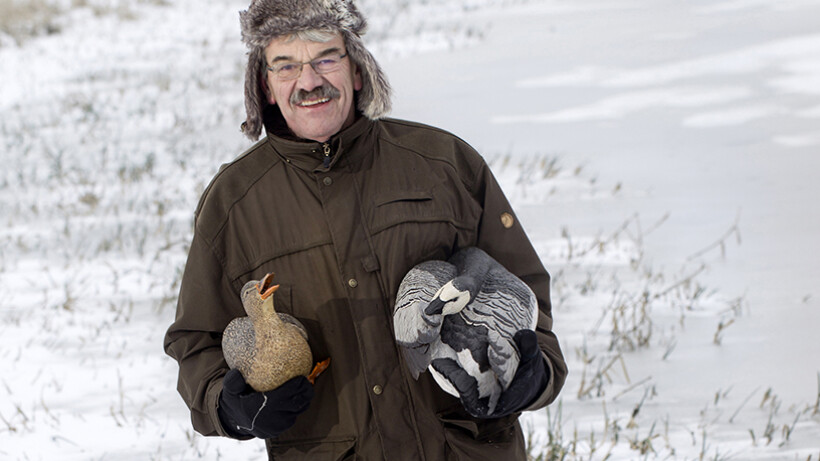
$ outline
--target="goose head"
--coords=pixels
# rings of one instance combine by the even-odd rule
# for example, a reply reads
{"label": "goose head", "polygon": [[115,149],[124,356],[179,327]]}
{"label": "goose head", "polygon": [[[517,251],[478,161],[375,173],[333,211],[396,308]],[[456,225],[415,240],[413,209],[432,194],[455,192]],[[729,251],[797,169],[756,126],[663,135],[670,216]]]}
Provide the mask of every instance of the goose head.
{"label": "goose head", "polygon": [[257,281],[253,280],[246,283],[241,292],[241,300],[247,314],[252,319],[275,315],[273,303],[273,294],[279,287],[279,285],[272,285],[273,273],[267,273],[261,281]]}
{"label": "goose head", "polygon": [[433,299],[425,309],[425,314],[428,316],[440,315],[444,316],[460,312],[475,297],[479,290],[480,286],[478,282],[475,278],[468,275],[463,275],[455,278],[447,283],[438,290]]}

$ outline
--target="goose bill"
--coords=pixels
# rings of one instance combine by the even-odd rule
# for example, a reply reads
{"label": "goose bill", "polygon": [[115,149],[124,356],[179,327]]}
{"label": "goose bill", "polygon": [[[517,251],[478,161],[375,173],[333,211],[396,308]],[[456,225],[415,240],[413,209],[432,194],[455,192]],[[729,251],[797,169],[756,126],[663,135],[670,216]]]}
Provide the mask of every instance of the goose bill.
{"label": "goose bill", "polygon": [[427,316],[438,315],[442,314],[443,309],[445,304],[445,302],[439,298],[437,298],[430,302],[428,306],[424,312]]}

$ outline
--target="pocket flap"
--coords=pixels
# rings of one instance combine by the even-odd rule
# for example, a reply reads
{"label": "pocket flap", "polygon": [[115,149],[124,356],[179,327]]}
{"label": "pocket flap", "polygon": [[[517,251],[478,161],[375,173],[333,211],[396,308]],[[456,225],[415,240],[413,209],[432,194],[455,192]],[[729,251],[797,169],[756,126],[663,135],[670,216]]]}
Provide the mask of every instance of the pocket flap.
{"label": "pocket flap", "polygon": [[379,207],[391,203],[402,202],[425,201],[433,199],[432,191],[426,190],[402,190],[398,191],[388,191],[377,195],[374,199],[374,206]]}
{"label": "pocket flap", "polygon": [[353,436],[349,438],[312,440],[298,440],[286,441],[266,440],[267,449],[271,459],[282,460],[302,460],[306,459],[318,461],[340,461],[355,456],[355,450],[356,440]]}

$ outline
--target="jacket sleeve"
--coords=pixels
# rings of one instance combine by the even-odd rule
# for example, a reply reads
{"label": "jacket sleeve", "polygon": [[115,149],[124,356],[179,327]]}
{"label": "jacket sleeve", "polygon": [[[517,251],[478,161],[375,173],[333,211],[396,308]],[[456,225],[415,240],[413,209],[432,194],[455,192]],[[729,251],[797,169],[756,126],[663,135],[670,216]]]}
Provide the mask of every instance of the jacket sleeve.
{"label": "jacket sleeve", "polygon": [[483,210],[477,235],[477,246],[485,251],[529,286],[535,294],[539,305],[539,315],[536,328],[538,342],[550,372],[550,379],[544,392],[527,410],[536,410],[553,402],[563,386],[567,373],[567,367],[557,337],[553,332],[550,296],[550,277],[496,180],[489,168],[482,160],[473,187],[474,198],[482,205]]}
{"label": "jacket sleeve", "polygon": [[179,363],[178,390],[190,410],[194,429],[205,436],[220,435],[227,436],[220,423],[217,413],[217,405],[222,386],[222,379],[228,370],[221,347],[222,332],[229,321],[244,314],[238,294],[232,288],[229,280],[225,277],[222,264],[214,254],[210,245],[195,231],[182,279],[175,320],[166,333],[164,344],[165,352]]}

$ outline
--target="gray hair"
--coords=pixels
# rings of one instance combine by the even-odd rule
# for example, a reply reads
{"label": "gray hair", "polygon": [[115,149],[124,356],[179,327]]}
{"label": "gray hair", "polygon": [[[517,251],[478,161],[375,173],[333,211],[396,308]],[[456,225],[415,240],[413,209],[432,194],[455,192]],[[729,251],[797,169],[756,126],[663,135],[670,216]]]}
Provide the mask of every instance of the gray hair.
{"label": "gray hair", "polygon": [[337,33],[333,31],[324,29],[313,29],[309,30],[303,30],[297,31],[285,37],[285,43],[289,43],[297,39],[314,42],[324,43],[329,41],[336,37]]}

